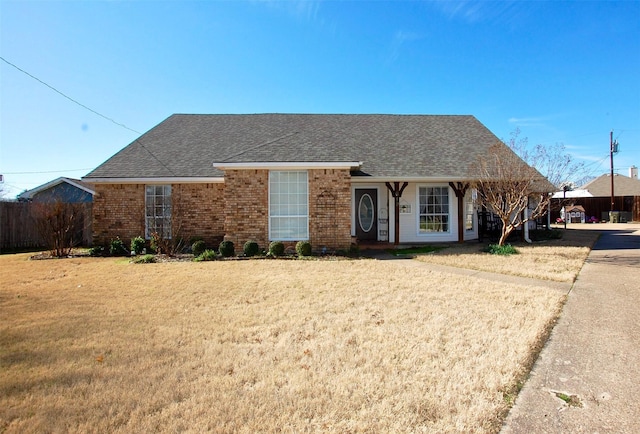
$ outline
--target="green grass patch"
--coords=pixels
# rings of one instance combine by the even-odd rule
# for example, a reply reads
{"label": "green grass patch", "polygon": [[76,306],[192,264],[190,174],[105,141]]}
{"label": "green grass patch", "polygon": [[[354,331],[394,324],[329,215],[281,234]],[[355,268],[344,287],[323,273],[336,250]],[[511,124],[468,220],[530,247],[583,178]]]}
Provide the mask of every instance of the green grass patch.
{"label": "green grass patch", "polygon": [[133,263],[138,264],[155,263],[156,261],[156,257],[152,254],[146,254],[144,255],[135,257],[132,261]]}
{"label": "green grass patch", "polygon": [[560,392],[555,392],[555,396],[564,401],[567,405],[575,407],[582,407],[582,403],[577,395],[568,395],[564,393]]}
{"label": "green grass patch", "polygon": [[218,258],[218,254],[214,250],[206,249],[206,250],[196,257],[194,259],[195,262],[210,261],[217,260]]}
{"label": "green grass patch", "polygon": [[515,254],[519,254],[515,247],[510,244],[506,244],[501,246],[497,244],[492,244],[488,246],[487,252],[494,255],[501,255],[505,256]]}
{"label": "green grass patch", "polygon": [[433,253],[444,249],[449,246],[438,246],[428,245],[426,246],[420,246],[398,249],[388,249],[387,252],[395,256],[401,256],[416,255]]}

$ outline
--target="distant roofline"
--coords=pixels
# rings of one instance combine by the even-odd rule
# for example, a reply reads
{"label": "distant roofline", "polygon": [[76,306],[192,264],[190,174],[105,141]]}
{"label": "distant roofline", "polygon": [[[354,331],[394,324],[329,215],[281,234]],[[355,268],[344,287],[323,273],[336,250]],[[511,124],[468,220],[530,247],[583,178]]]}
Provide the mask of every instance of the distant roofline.
{"label": "distant roofline", "polygon": [[82,184],[85,181],[64,177],[60,177],[53,180],[32,189],[23,192],[16,196],[19,199],[31,199],[38,193],[45,190],[65,182],[92,195],[96,194],[94,190],[87,186]]}

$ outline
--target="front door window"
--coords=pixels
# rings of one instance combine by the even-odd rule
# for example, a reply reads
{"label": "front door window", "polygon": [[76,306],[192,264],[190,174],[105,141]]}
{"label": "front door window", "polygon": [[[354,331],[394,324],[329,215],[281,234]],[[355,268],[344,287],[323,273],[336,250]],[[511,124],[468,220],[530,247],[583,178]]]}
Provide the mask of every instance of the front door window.
{"label": "front door window", "polygon": [[365,241],[375,241],[378,239],[377,210],[377,189],[369,188],[365,189],[355,189],[355,207],[354,211],[355,215],[356,236],[358,240]]}
{"label": "front door window", "polygon": [[365,194],[361,197],[358,209],[358,214],[359,222],[361,229],[365,232],[370,232],[373,226],[374,222],[374,206],[372,198],[369,194]]}

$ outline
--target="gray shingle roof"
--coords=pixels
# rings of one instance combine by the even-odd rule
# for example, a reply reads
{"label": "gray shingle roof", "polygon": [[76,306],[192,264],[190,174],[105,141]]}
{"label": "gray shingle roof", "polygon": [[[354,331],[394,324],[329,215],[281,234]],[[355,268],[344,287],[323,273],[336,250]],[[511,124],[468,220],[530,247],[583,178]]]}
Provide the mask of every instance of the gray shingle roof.
{"label": "gray shingle roof", "polygon": [[490,146],[498,143],[499,139],[474,117],[469,115],[372,115],[298,114],[204,115],[175,114],[160,123],[83,178],[91,183],[92,178],[199,177],[215,177],[224,175],[222,171],[213,167],[212,163],[289,162],[362,162],[360,175],[395,178],[468,178],[470,164]]}
{"label": "gray shingle roof", "polygon": [[[620,174],[614,174],[614,192],[615,196],[640,196],[640,180],[631,178]],[[595,197],[610,197],[611,193],[611,179],[610,174],[604,174],[581,187],[581,189],[587,190]]]}

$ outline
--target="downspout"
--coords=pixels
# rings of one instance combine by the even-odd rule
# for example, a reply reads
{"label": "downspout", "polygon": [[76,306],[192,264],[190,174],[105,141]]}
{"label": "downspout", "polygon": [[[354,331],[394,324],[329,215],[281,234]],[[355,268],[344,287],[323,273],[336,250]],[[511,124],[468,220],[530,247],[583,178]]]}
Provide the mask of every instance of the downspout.
{"label": "downspout", "polygon": [[528,222],[529,212],[528,203],[529,199],[527,197],[527,204],[524,210],[524,219],[525,221],[523,229],[525,242],[529,243],[531,245],[532,241],[529,237],[529,226]]}

